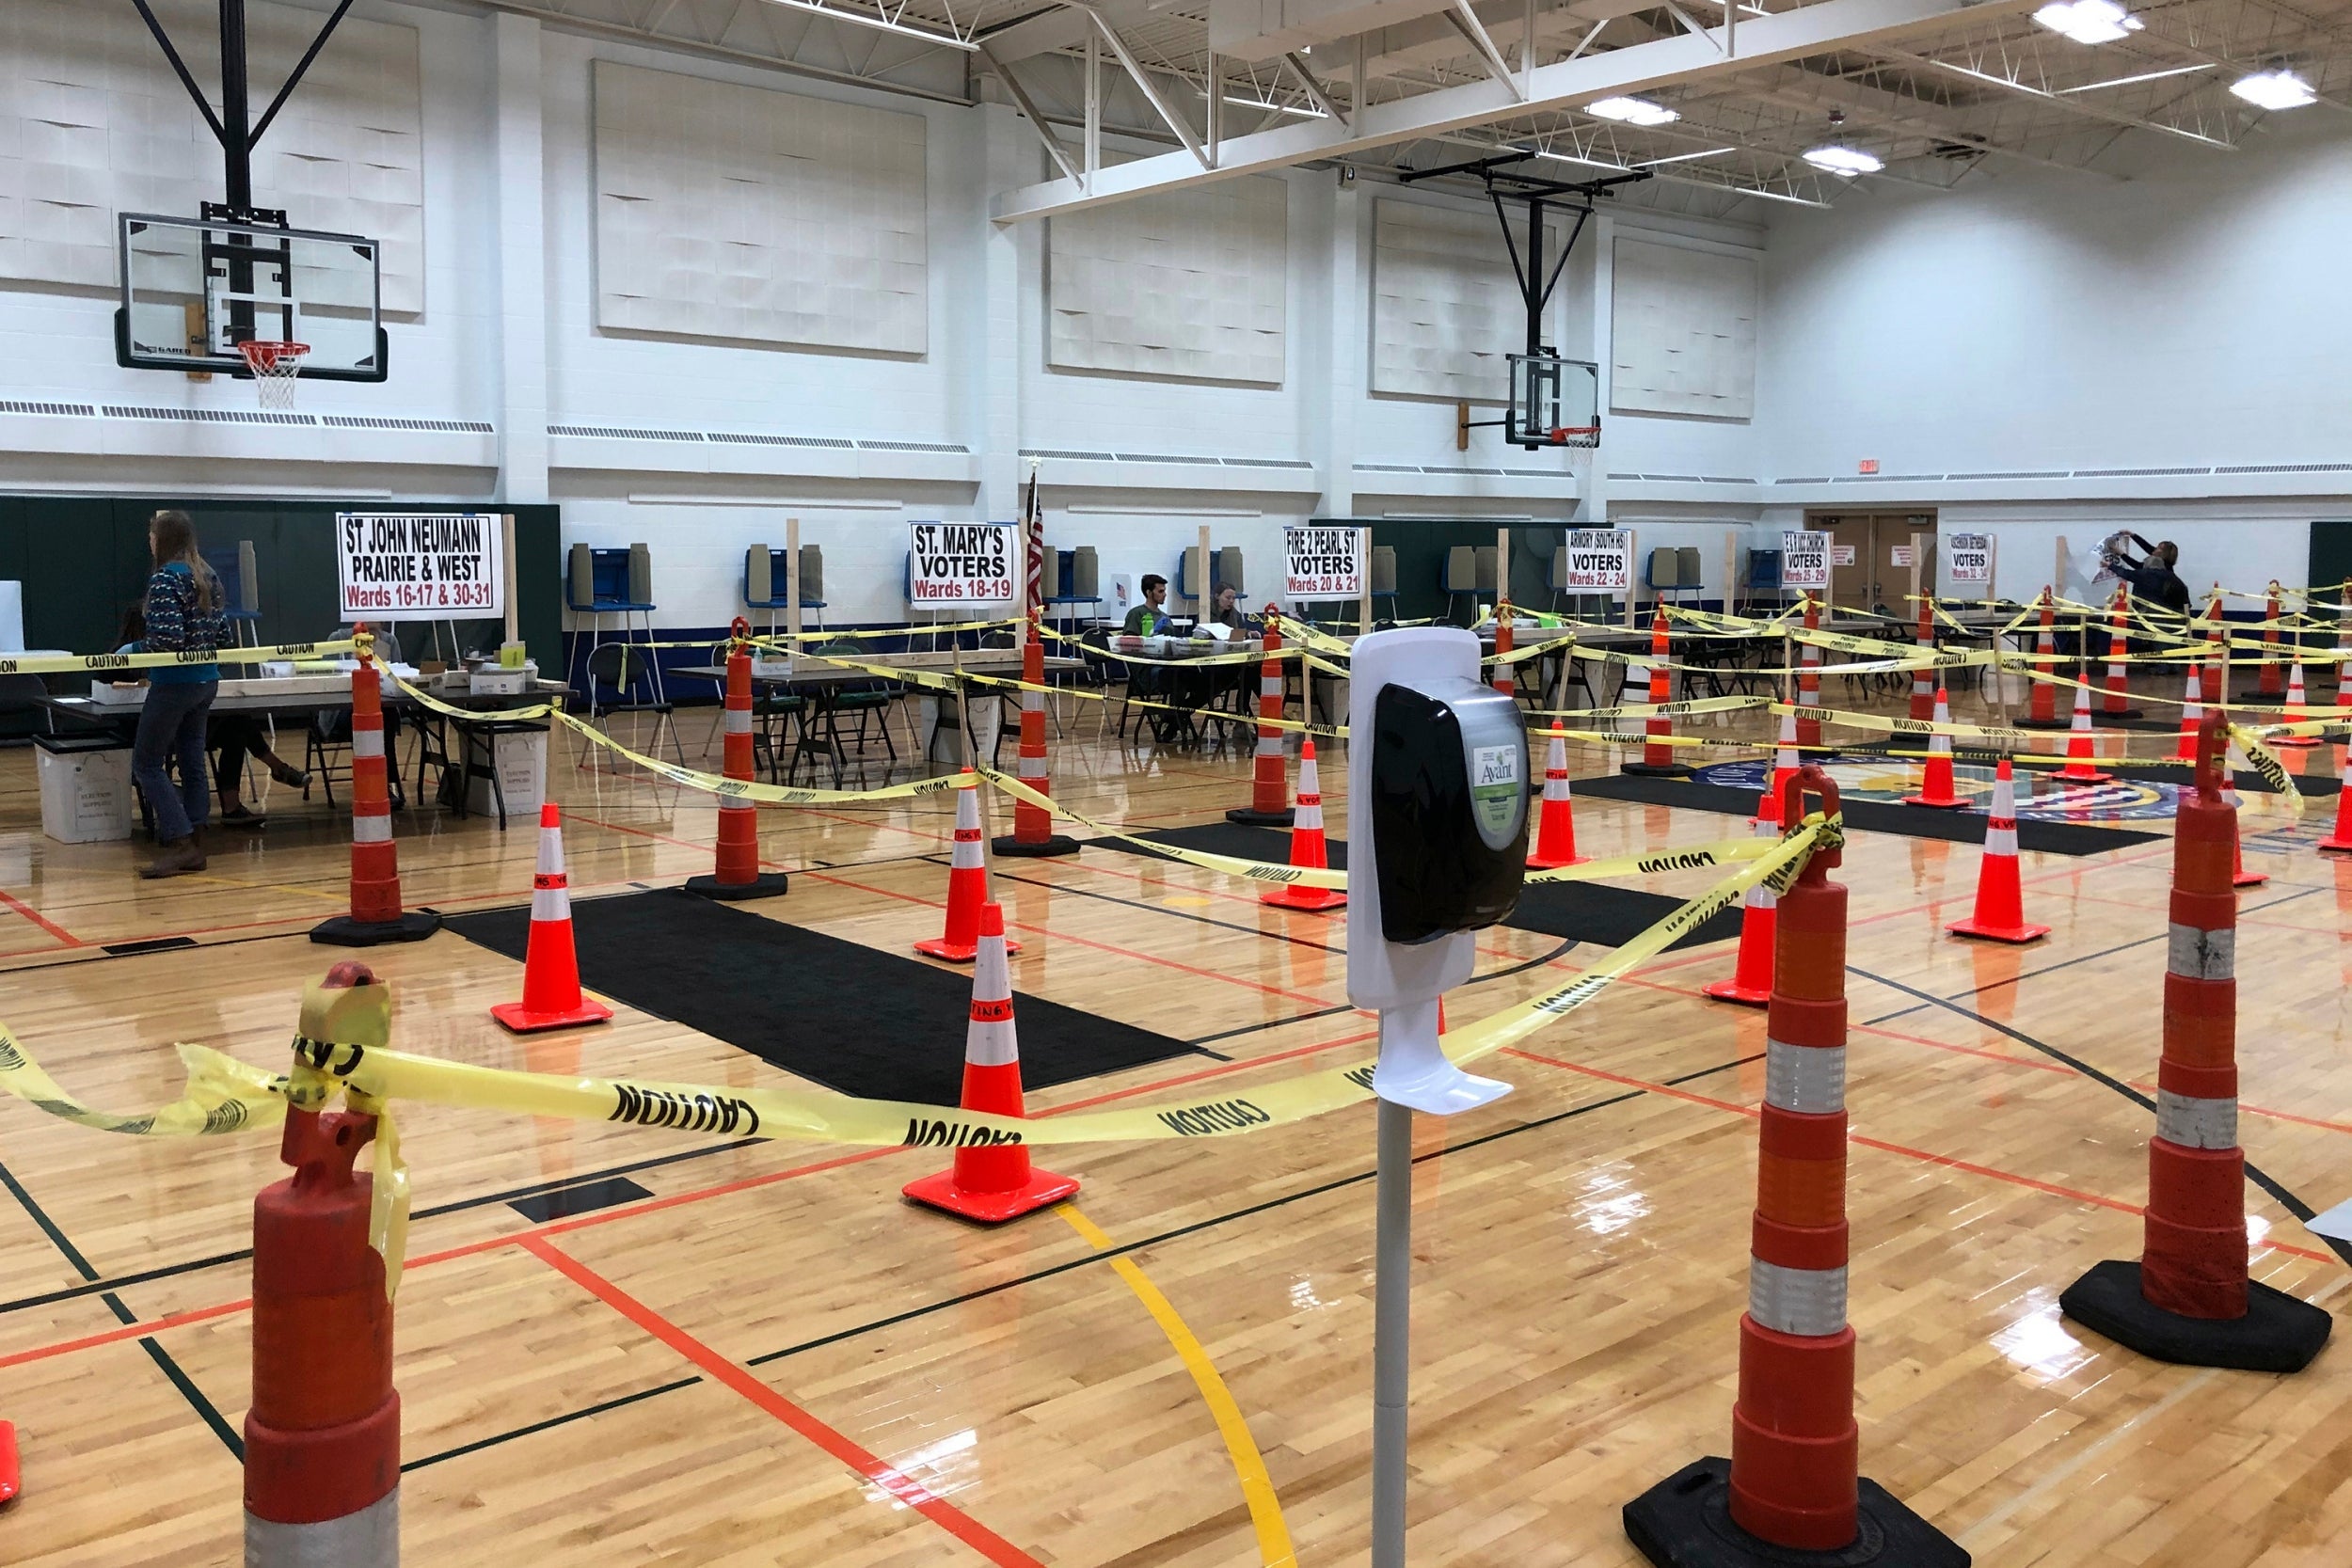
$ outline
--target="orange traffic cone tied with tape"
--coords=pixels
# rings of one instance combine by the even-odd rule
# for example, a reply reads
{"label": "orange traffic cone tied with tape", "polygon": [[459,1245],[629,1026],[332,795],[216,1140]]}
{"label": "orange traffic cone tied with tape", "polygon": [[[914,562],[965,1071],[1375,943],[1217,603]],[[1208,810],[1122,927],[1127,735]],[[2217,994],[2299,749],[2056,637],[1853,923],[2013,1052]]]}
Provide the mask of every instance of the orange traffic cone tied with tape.
{"label": "orange traffic cone tied with tape", "polygon": [[[1639,760],[1623,764],[1621,770],[1627,774],[1680,778],[1689,776],[1692,769],[1676,760],[1671,741],[1673,730],[1671,716],[1655,712],[1645,719],[1644,753]],[[1672,702],[1671,647],[1669,623],[1661,607],[1653,619],[1646,702],[1656,707]]]}
{"label": "orange traffic cone tied with tape", "polygon": [[[761,870],[758,842],[757,810],[752,800],[725,793],[719,799],[718,836],[713,875],[691,878],[684,886],[690,893],[728,901],[743,901],[779,895],[789,890],[786,874]],[[723,772],[726,779],[751,784],[755,778],[751,657],[748,644],[749,624],[739,616],[732,626],[733,642],[726,662],[726,683],[723,712]]]}
{"label": "orange traffic cone tied with tape", "polygon": [[373,657],[373,638],[363,623],[355,628],[358,657],[352,675],[351,756],[352,828],[349,913],[321,923],[309,933],[312,942],[342,946],[365,946],[422,940],[440,927],[437,912],[403,910],[396,846],[393,837],[380,673]]}
{"label": "orange traffic cone tied with tape", "polygon": [[2093,733],[2090,717],[2090,693],[2087,688],[2077,686],[2074,689],[2074,700],[2067,752],[2068,763],[2055,776],[2069,783],[2103,783],[2111,781],[2114,775],[2100,770],[2096,766]]}
{"label": "orange traffic cone tied with tape", "polygon": [[[1327,867],[1327,847],[1324,825],[1316,755],[1311,737],[1302,746],[1298,789],[1292,832],[1289,864],[1296,868],[1322,869]],[[1346,903],[1346,894],[1334,889],[1288,884],[1261,895],[1263,904],[1308,911],[1323,911],[1342,908]]]}
{"label": "orange traffic cone tied with tape", "polygon": [[1226,812],[1227,820],[1250,825],[1289,827],[1294,819],[1286,785],[1283,740],[1279,721],[1283,716],[1286,675],[1280,651],[1279,609],[1269,603],[1265,611],[1260,682],[1259,711],[1260,720],[1253,760],[1251,804]]}
{"label": "orange traffic cone tied with tape", "polygon": [[[1039,795],[1050,798],[1052,791],[1046,731],[1044,650],[1036,609],[1032,609],[1024,650],[1017,777]],[[1014,832],[995,838],[991,847],[997,855],[1041,857],[1075,853],[1079,846],[1074,838],[1053,832],[1052,813],[1044,806],[1016,800],[1013,808]]]}
{"label": "orange traffic cone tied with tape", "polygon": [[[1733,978],[1705,985],[1704,993],[1711,998],[1761,1007],[1771,1001],[1775,950],[1778,897],[1769,884],[1759,880],[1743,894],[1741,923]],[[1754,821],[1756,837],[1776,839],[1781,832],[1780,807],[1768,791]]]}
{"label": "orange traffic cone tied with tape", "polygon": [[[979,911],[972,1003],[966,1040],[961,1105],[963,1110],[1012,1117],[1025,1116],[1002,910],[992,900]],[[999,1224],[1070,1196],[1079,1190],[1075,1180],[1033,1167],[1027,1146],[1020,1142],[977,1144],[957,1148],[950,1169],[908,1184],[902,1191],[911,1199],[979,1223]]]}

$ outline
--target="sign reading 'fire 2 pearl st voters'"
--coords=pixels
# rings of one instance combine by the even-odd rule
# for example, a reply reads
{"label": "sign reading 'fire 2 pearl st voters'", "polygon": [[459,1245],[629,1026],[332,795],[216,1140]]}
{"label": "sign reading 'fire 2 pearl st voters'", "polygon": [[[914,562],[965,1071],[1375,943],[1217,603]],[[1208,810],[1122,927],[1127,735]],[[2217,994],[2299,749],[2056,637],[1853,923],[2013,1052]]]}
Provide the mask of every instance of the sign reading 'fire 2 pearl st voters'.
{"label": "sign reading 'fire 2 pearl st voters'", "polygon": [[1826,590],[1829,585],[1830,562],[1828,534],[1824,531],[1783,531],[1782,538],[1781,588],[1797,590]]}
{"label": "sign reading 'fire 2 pearl st voters'", "polygon": [[1560,588],[1568,591],[1627,592],[1631,584],[1630,562],[1631,539],[1629,531],[1613,530],[1569,530],[1565,539],[1566,569]]}
{"label": "sign reading 'fire 2 pearl st voters'", "polygon": [[1284,527],[1285,596],[1294,599],[1332,599],[1359,597],[1363,587],[1365,530],[1348,527],[1290,526]]}
{"label": "sign reading 'fire 2 pearl st voters'", "polygon": [[1991,543],[1990,536],[1983,533],[1953,533],[1946,536],[1946,578],[1947,582],[1990,583],[1993,576]]}
{"label": "sign reading 'fire 2 pearl st voters'", "polygon": [[502,615],[505,609],[501,516],[483,514],[438,514],[427,515],[338,513],[336,520],[340,615],[343,622],[469,619]]}
{"label": "sign reading 'fire 2 pearl st voters'", "polygon": [[909,599],[914,606],[959,609],[1009,608],[1015,603],[1020,576],[1020,544],[1018,525],[1009,523],[912,522]]}

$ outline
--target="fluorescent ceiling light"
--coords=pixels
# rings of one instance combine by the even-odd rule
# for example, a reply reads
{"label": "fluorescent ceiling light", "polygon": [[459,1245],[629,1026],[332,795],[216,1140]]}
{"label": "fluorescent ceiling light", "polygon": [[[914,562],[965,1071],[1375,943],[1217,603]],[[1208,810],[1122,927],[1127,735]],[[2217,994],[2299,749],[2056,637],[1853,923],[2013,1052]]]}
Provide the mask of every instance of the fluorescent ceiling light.
{"label": "fluorescent ceiling light", "polygon": [[2185,74],[2198,73],[2213,69],[2211,65],[2201,63],[2135,74],[2123,77],[2092,82],[2059,89],[2060,94],[2077,93],[2147,82]]}
{"label": "fluorescent ceiling light", "polygon": [[1679,119],[1678,112],[1659,103],[1634,97],[1617,96],[1603,99],[1586,105],[1583,112],[1596,117],[1630,123],[1637,126],[1652,126],[1670,123]]}
{"label": "fluorescent ceiling light", "polygon": [[769,0],[769,2],[843,23],[886,32],[967,52],[977,52],[977,44],[962,39],[919,27],[905,25],[879,15],[837,8],[813,0]]}
{"label": "fluorescent ceiling light", "polygon": [[1717,148],[1673,155],[1639,162],[1633,166],[1643,168],[1728,154],[1740,150],[1733,148]]}
{"label": "fluorescent ceiling light", "polygon": [[2317,96],[2312,86],[2291,71],[2280,68],[2270,71],[2249,74],[2232,85],[2230,90],[2235,96],[2262,109],[2274,111],[2307,105],[2314,102]]}
{"label": "fluorescent ceiling light", "polygon": [[1580,156],[1562,153],[1546,150],[1537,150],[1535,156],[1555,161],[1599,168],[1618,173],[1631,172],[1625,166]]}
{"label": "fluorescent ceiling light", "polygon": [[1227,94],[1223,100],[1226,103],[1263,110],[1275,111],[1308,118],[1327,118],[1322,110],[1313,107],[1289,104]]}
{"label": "fluorescent ceiling light", "polygon": [[2115,41],[2145,25],[2114,0],[2055,0],[2034,13],[2034,22],[2082,44],[2093,44]]}
{"label": "fluorescent ceiling light", "polygon": [[1844,178],[1851,178],[1863,174],[1879,172],[1883,166],[1883,160],[1869,152],[1840,145],[1828,145],[1808,150],[1803,155],[1804,161],[1816,167]]}

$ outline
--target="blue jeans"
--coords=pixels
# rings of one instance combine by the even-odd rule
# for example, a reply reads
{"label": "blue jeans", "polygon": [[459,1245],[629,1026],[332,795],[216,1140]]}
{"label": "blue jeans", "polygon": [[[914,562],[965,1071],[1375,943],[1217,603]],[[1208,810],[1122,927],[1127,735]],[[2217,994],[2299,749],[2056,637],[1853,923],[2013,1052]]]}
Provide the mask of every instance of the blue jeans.
{"label": "blue jeans", "polygon": [[[209,711],[219,689],[216,681],[151,684],[142,706],[133,748],[132,774],[153,814],[157,842],[167,844],[185,839],[208,819],[212,791],[206,743]],[[177,757],[180,778],[176,791],[165,771],[166,760]]]}

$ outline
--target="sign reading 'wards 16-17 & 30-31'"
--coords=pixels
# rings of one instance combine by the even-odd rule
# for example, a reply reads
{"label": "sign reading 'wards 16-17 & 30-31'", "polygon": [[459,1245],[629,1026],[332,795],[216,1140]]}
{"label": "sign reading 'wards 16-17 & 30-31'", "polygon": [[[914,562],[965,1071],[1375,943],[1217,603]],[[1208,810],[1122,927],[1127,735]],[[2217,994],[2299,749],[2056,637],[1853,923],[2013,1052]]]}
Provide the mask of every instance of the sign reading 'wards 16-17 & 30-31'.
{"label": "sign reading 'wards 16-17 & 30-31'", "polygon": [[913,606],[949,608],[1006,608],[1014,604],[1021,576],[1019,530],[1017,524],[980,522],[914,522],[910,525],[909,600]]}
{"label": "sign reading 'wards 16-17 & 30-31'", "polygon": [[1362,594],[1366,531],[1359,528],[1309,525],[1284,527],[1285,595],[1293,600],[1357,598]]}
{"label": "sign reading 'wards 16-17 & 30-31'", "polygon": [[487,618],[504,614],[504,574],[501,557],[503,527],[500,515],[338,513],[335,524],[340,617],[343,622]]}

